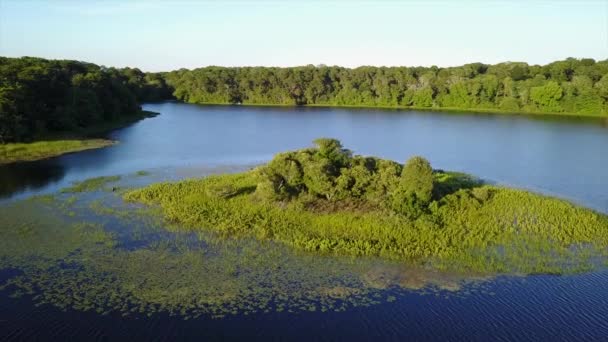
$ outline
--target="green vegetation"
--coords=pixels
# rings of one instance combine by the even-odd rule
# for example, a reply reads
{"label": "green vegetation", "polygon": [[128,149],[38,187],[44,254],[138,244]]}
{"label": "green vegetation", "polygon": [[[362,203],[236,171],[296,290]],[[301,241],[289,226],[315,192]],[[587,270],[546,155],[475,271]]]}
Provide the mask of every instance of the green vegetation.
{"label": "green vegetation", "polygon": [[542,66],[516,62],[510,62],[493,65],[474,63],[456,67],[442,68],[434,67],[377,67],[365,66],[352,69],[334,66],[308,66],[288,68],[262,67],[245,67],[229,68],[213,66],[191,70],[182,69],[163,74],[168,85],[174,89],[174,95],[177,99],[193,103],[226,104],[305,105],[423,108],[459,110],[471,110],[485,112],[570,114],[603,116],[608,115],[608,60],[579,59],[569,58]]}
{"label": "green vegetation", "polygon": [[56,132],[71,132],[137,115],[139,108],[138,102],[176,99],[191,103],[216,104],[286,105],[377,107],[462,110],[485,112],[566,114],[607,117],[608,113],[608,60],[579,59],[571,58],[542,66],[516,62],[510,62],[491,65],[476,63],[451,68],[425,67],[361,67],[353,69],[334,66],[308,66],[288,68],[262,67],[242,67],[230,68],[213,66],[191,70],[184,69],[163,73],[144,73],[137,69],[115,69],[74,61],[56,61],[30,57],[16,58],[0,57],[0,143],[38,140]]}
{"label": "green vegetation", "polygon": [[224,237],[251,237],[279,242],[297,249],[316,253],[358,256],[375,256],[430,267],[453,270],[496,273],[557,273],[581,271],[593,267],[594,257],[605,257],[608,244],[608,217],[564,201],[518,190],[485,185],[467,175],[433,170],[425,159],[416,156],[403,165],[391,161],[370,157],[354,156],[334,139],[317,139],[315,147],[276,155],[267,165],[245,173],[209,177],[204,179],[155,184],[125,194],[127,200],[159,205],[167,219],[195,230],[210,230]]}
{"label": "green vegetation", "polygon": [[186,233],[178,226],[167,225],[157,211],[126,204],[114,193],[91,190],[87,192],[48,195],[0,205],[0,267],[5,277],[0,282],[0,290],[15,297],[27,295],[38,305],[50,304],[64,310],[71,309],[96,312],[102,314],[117,313],[136,316],[160,314],[178,315],[186,319],[202,315],[214,317],[236,314],[249,314],[257,312],[342,311],[355,306],[367,306],[394,299],[408,289],[415,289],[421,293],[437,293],[436,289],[455,291],[466,285],[466,290],[477,290],[484,278],[473,277],[474,284],[462,275],[432,272],[421,268],[409,268],[399,264],[364,258],[353,259],[299,254],[284,246],[252,239],[223,239],[210,232]]}
{"label": "green vegetation", "polygon": [[39,137],[42,140],[30,143],[10,143],[0,144],[0,164],[44,159],[74,152],[77,152],[89,149],[101,148],[116,144],[117,142],[104,139],[93,138],[143,119],[156,116],[158,113],[147,111],[139,111],[138,113],[125,117],[121,117],[111,121],[100,123],[70,131],[65,131],[49,133]]}
{"label": "green vegetation", "polygon": [[130,122],[142,117],[138,101],[150,101],[172,98],[161,75],[152,73],[145,74],[137,69],[119,69],[101,67],[93,64],[74,61],[49,60],[28,57],[18,58],[0,57],[0,143],[45,140],[49,136],[59,133],[63,136],[67,132],[83,133],[93,127],[97,130],[104,127],[111,128],[121,123]]}
{"label": "green vegetation", "polygon": [[115,144],[114,141],[99,139],[90,139],[88,140],[67,140],[45,141],[41,141],[33,143],[16,143],[0,144],[0,164],[22,161],[33,161],[58,156],[63,154],[98,148],[106,147]]}
{"label": "green vegetation", "polygon": [[109,183],[116,182],[120,180],[122,176],[102,176],[100,177],[92,178],[79,182],[75,182],[72,187],[65,188],[60,191],[63,193],[75,193],[92,191],[101,190]]}

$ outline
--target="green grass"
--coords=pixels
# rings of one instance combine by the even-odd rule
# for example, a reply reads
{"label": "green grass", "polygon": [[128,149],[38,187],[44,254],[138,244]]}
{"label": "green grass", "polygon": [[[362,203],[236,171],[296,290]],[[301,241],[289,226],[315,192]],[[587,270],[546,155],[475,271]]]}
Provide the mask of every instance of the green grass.
{"label": "green grass", "polygon": [[44,159],[75,152],[86,150],[107,147],[117,143],[114,141],[103,139],[88,139],[86,140],[67,140],[41,141],[30,143],[16,143],[0,144],[0,164],[4,164],[25,161],[32,161]]}
{"label": "green grass", "polygon": [[[591,258],[599,253],[605,256],[608,243],[608,217],[564,201],[519,190],[484,185],[456,190],[459,184],[469,184],[468,180],[458,182],[464,175],[436,173],[435,180],[441,190],[441,184],[450,184],[441,199],[432,202],[427,213],[413,220],[381,208],[367,207],[362,210],[350,210],[351,205],[337,206],[328,212],[320,212],[309,208],[323,206],[322,200],[316,199],[317,205],[310,206],[309,198],[283,202],[270,202],[261,200],[255,191],[258,179],[255,170],[239,174],[217,176],[174,183],[160,183],[126,193],[125,199],[159,206],[169,221],[178,222],[195,230],[212,230],[225,237],[253,236],[259,239],[277,241],[297,249],[322,254],[374,256],[443,269],[492,273],[553,273],[576,272],[592,268]],[[227,197],[221,189],[233,189]]]}
{"label": "green grass", "polygon": [[122,178],[119,176],[102,176],[100,177],[92,178],[85,180],[81,182],[76,182],[70,187],[64,188],[60,191],[63,193],[76,193],[103,190],[108,183],[117,182]]}

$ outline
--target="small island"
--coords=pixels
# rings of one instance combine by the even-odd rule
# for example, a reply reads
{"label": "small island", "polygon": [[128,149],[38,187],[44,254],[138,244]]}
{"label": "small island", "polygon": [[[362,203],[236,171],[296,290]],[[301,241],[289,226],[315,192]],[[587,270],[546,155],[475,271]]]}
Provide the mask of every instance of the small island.
{"label": "small island", "polygon": [[354,155],[336,139],[323,138],[315,140],[315,147],[277,154],[268,164],[243,173],[220,175],[171,183],[158,183],[124,194],[125,200],[160,206],[166,219],[194,230],[202,229],[212,231],[226,238],[253,238],[278,242],[303,251],[323,254],[379,257],[441,270],[498,274],[569,273],[587,270],[606,260],[608,241],[608,217],[560,199],[552,198],[522,190],[489,185],[470,175],[433,169],[427,160],[418,156],[411,158],[403,164],[378,158]]}

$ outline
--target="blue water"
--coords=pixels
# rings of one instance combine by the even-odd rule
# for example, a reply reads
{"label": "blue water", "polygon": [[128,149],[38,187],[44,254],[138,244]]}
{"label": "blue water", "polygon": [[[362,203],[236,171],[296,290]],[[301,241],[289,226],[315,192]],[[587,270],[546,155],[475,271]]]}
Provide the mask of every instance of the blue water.
{"label": "blue water", "polygon": [[362,109],[248,107],[238,106],[201,106],[168,102],[144,105],[145,109],[162,113],[161,115],[111,133],[110,137],[121,142],[116,146],[64,156],[46,161],[0,167],[0,175],[15,184],[0,186],[0,192],[6,196],[24,193],[51,191],[75,181],[101,175],[125,174],[139,170],[184,168],[219,165],[249,164],[267,161],[277,152],[310,146],[313,139],[320,137],[336,137],[357,154],[374,155],[403,162],[413,155],[422,155],[429,159],[435,168],[469,172],[490,181],[563,197],[603,212],[608,212],[608,183],[605,176],[608,169],[608,122],[599,120],[553,119],[506,115],[462,114]]}
{"label": "blue water", "polygon": [[[499,115],[459,114],[387,110],[319,108],[280,108],[229,106],[201,106],[176,103],[146,104],[144,108],[162,114],[108,134],[121,143],[113,147],[68,155],[44,161],[18,164],[0,167],[0,194],[7,200],[56,191],[74,181],[102,175],[126,174],[141,170],[155,170],[156,176],[172,179],[195,175],[198,167],[256,164],[269,160],[275,152],[309,146],[312,140],[319,137],[336,137],[357,154],[372,155],[403,161],[414,155],[424,155],[437,168],[469,172],[490,181],[562,197],[608,214],[608,126],[607,121]],[[486,284],[486,290],[464,296],[411,294],[399,296],[396,302],[338,312],[316,313],[276,313],[190,321],[158,315],[147,318],[123,318],[118,315],[100,316],[93,313],[63,312],[49,306],[34,307],[28,298],[10,299],[4,295],[0,301],[0,339],[35,339],[52,340],[65,335],[77,340],[102,339],[129,336],[159,340],[205,336],[217,339],[277,337],[292,340],[354,340],[378,338],[388,340],[539,340],[608,340],[608,271],[572,276],[503,277]]]}

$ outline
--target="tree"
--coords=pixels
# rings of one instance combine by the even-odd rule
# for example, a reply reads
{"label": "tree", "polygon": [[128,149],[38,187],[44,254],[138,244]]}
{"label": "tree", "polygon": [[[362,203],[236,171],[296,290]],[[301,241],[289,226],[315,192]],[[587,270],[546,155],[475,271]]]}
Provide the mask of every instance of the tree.
{"label": "tree", "polygon": [[351,152],[343,147],[340,141],[336,139],[326,138],[319,138],[314,140],[314,144],[317,146],[318,150],[317,156],[321,158],[327,159],[332,167],[337,170],[344,166],[348,165],[349,161],[351,157]]}
{"label": "tree", "polygon": [[302,166],[293,153],[282,153],[275,156],[272,161],[265,166],[260,170],[261,182],[262,186],[258,186],[258,191],[264,198],[274,200],[284,200],[297,195],[302,191],[304,183]]}
{"label": "tree", "polygon": [[433,171],[429,162],[425,159],[419,156],[415,156],[407,161],[402,171],[398,187],[392,197],[392,209],[412,219],[421,215],[424,211],[432,199],[433,187]]}
{"label": "tree", "polygon": [[554,111],[556,112],[561,110],[560,106],[559,101],[562,97],[563,93],[562,89],[557,82],[553,81],[549,81],[543,86],[532,87],[530,93],[530,99],[536,103],[540,108],[546,111]]}

